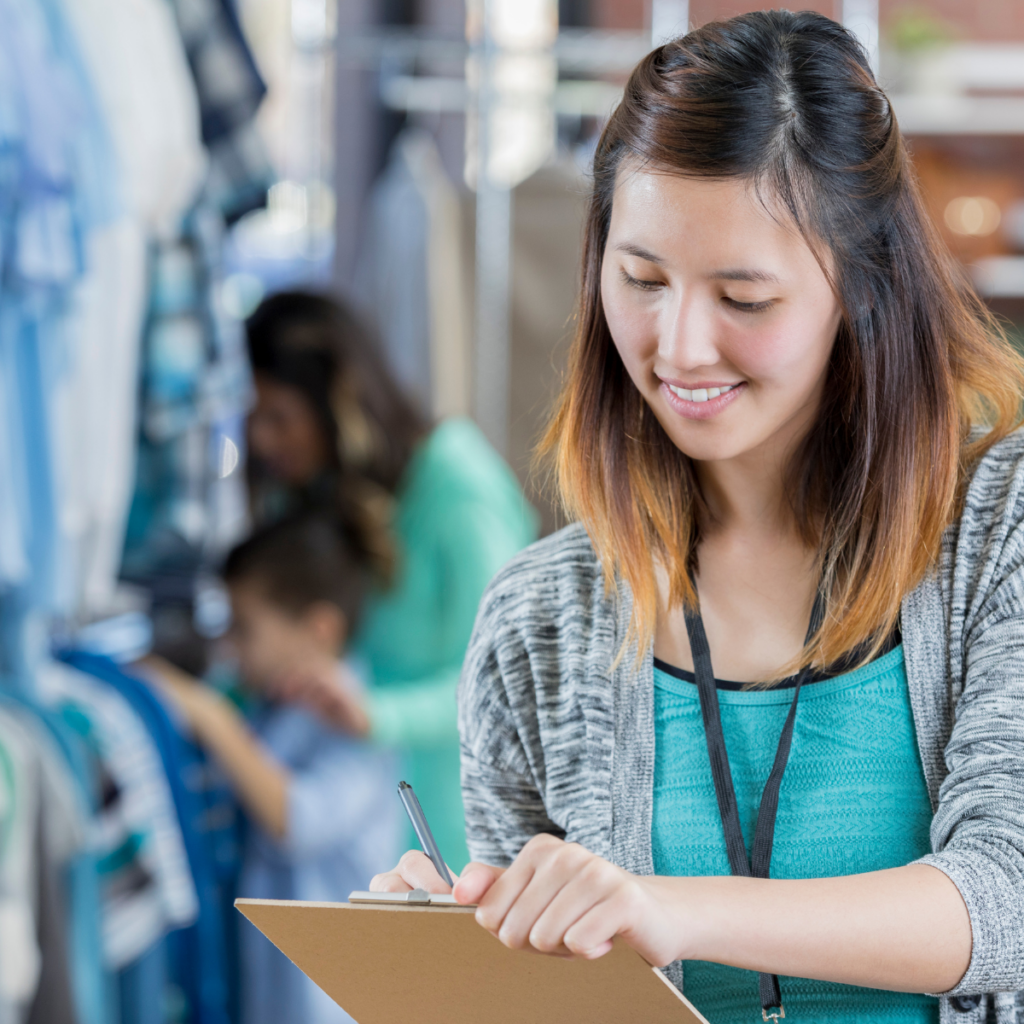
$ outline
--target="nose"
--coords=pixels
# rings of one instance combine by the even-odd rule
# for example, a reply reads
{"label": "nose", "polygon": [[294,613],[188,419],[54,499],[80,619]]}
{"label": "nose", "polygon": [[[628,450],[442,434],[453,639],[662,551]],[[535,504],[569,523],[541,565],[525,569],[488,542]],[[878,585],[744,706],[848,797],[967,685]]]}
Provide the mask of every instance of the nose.
{"label": "nose", "polygon": [[718,346],[716,317],[707,299],[694,290],[681,288],[672,303],[666,305],[659,328],[659,356],[664,363],[681,372],[685,372],[715,365],[720,361]]}

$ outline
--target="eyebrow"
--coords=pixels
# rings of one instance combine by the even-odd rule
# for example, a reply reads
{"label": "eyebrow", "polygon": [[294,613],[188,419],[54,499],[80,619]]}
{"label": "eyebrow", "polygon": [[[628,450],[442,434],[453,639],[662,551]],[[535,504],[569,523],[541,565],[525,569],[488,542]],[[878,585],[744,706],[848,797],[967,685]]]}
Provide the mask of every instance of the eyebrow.
{"label": "eyebrow", "polygon": [[779,280],[777,276],[769,272],[756,269],[735,268],[715,271],[708,275],[709,279],[722,280],[756,282],[765,282],[778,283]]}
{"label": "eyebrow", "polygon": [[[776,275],[763,270],[742,268],[731,268],[711,272],[706,276],[712,280],[721,280],[778,283],[779,279]],[[630,243],[620,243],[615,246],[616,251],[621,251],[657,265],[662,265],[665,260],[650,251],[638,245]]]}
{"label": "eyebrow", "polygon": [[621,243],[615,246],[615,249],[635,256],[646,261],[661,265],[664,261],[656,255],[640,246],[629,243]]}

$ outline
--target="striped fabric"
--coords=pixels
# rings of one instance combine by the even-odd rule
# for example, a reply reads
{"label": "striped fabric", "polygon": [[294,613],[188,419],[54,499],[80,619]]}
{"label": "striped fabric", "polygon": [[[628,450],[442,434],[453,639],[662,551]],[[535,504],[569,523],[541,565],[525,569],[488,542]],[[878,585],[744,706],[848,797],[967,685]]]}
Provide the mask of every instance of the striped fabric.
{"label": "striped fabric", "polygon": [[[630,615],[631,597],[624,583],[606,595],[599,564],[583,527],[575,524],[527,549],[501,571],[484,595],[458,691],[463,790],[470,852],[475,859],[506,866],[534,833],[548,832],[576,842],[636,874],[653,874],[651,832],[655,742],[652,655],[649,649],[637,665],[634,649],[614,664]],[[1024,431],[996,445],[975,469],[961,519],[947,530],[938,569],[903,601],[901,624],[908,681],[918,743],[934,815],[931,831],[932,853],[922,859],[951,877],[968,906],[973,930],[973,956],[963,980],[941,1000],[941,1024],[1024,1024]],[[682,989],[682,967],[677,962],[665,972]]]}

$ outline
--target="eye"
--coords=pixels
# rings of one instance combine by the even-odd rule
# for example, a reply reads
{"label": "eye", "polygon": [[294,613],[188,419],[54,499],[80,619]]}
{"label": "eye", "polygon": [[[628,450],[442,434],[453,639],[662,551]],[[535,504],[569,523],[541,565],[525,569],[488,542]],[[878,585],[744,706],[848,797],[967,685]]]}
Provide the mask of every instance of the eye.
{"label": "eye", "polygon": [[774,303],[770,300],[755,302],[741,302],[732,299],[726,296],[722,299],[728,306],[738,311],[748,313],[756,313],[763,312],[771,308]]}
{"label": "eye", "polygon": [[620,271],[623,282],[629,286],[637,288],[641,290],[649,291],[657,289],[663,286],[663,282],[655,280],[637,279],[623,269]]}

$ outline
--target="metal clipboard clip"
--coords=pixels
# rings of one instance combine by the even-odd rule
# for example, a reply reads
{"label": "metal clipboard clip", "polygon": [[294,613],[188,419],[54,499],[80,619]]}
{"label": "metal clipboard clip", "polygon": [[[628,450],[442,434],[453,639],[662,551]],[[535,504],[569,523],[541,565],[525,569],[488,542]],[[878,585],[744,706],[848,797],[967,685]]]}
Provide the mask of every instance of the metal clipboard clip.
{"label": "metal clipboard clip", "polygon": [[452,894],[432,894],[420,889],[415,889],[405,893],[354,891],[349,894],[348,903],[354,903],[399,904],[425,906],[461,906]]}

